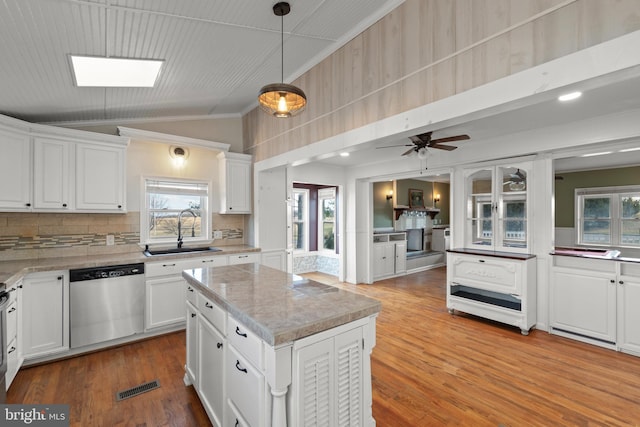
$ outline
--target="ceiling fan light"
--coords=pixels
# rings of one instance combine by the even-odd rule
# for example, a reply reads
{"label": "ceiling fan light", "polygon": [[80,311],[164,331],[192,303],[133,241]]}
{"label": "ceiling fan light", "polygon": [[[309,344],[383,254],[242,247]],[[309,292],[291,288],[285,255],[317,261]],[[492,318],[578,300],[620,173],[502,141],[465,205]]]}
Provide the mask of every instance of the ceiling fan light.
{"label": "ceiling fan light", "polygon": [[525,190],[526,186],[526,184],[524,180],[516,182],[511,182],[509,185],[509,189],[512,191],[521,191]]}
{"label": "ceiling fan light", "polygon": [[418,158],[422,160],[426,159],[428,155],[428,153],[427,149],[423,147],[424,148],[420,148],[417,153],[418,153]]}

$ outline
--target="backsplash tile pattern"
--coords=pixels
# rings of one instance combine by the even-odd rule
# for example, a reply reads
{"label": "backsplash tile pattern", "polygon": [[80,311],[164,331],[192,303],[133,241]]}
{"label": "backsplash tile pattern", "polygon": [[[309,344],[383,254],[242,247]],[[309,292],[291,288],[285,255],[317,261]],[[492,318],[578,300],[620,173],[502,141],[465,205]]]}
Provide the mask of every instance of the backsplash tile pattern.
{"label": "backsplash tile pattern", "polygon": [[[130,212],[125,214],[5,213],[0,213],[0,261],[43,258],[140,252],[139,212]],[[225,215],[213,214],[213,231],[222,231],[223,238],[213,241],[218,246],[244,244],[244,215]],[[106,235],[114,235],[114,245],[106,246]]]}

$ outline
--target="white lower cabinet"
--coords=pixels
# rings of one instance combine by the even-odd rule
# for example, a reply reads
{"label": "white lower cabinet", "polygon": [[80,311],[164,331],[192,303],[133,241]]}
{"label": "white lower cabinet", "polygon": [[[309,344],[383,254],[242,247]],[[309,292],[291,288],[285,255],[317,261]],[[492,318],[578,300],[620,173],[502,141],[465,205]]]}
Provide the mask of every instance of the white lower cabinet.
{"label": "white lower cabinet", "polygon": [[22,290],[23,302],[23,314],[22,318],[23,330],[23,352],[25,359],[69,350],[69,282],[68,271],[53,271],[51,272],[30,274],[25,277]]}
{"label": "white lower cabinet", "polygon": [[204,316],[200,316],[198,320],[198,374],[197,385],[202,402],[206,409],[214,425],[222,425],[224,409],[224,389],[225,381],[224,377],[225,345],[225,338]]}
{"label": "white lower cabinet", "polygon": [[[189,301],[187,301],[186,306],[186,363],[185,367],[186,373],[195,387],[198,388],[198,312],[194,305]],[[195,292],[192,287],[191,290]]]}
{"label": "white lower cabinet", "polygon": [[185,301],[185,285],[184,280],[180,277],[167,277],[158,279],[150,279],[146,280],[146,299],[145,330],[171,325],[185,321],[185,315],[183,302],[179,304],[175,301]]}
{"label": "white lower cabinet", "polygon": [[637,308],[640,307],[640,263],[562,256],[554,256],[552,270],[550,316],[551,333],[640,356],[640,313]]}
{"label": "white lower cabinet", "polygon": [[360,426],[365,425],[363,410],[364,389],[363,333],[362,328],[356,328],[325,339],[295,348],[294,355],[294,386],[292,386],[292,396],[291,408],[292,416],[291,425],[300,426]]}
{"label": "white lower cabinet", "polygon": [[372,251],[373,257],[372,261],[373,269],[373,279],[378,280],[398,275],[406,274],[407,268],[406,253],[407,251],[406,232],[397,232],[395,233],[382,233],[373,235],[373,247]]}
{"label": "white lower cabinet", "polygon": [[7,391],[23,362],[22,339],[22,327],[20,317],[22,314],[22,290],[23,286],[22,281],[18,281],[7,289],[9,296],[9,302],[6,311],[6,329],[7,363],[7,370],[5,376],[5,382]]}

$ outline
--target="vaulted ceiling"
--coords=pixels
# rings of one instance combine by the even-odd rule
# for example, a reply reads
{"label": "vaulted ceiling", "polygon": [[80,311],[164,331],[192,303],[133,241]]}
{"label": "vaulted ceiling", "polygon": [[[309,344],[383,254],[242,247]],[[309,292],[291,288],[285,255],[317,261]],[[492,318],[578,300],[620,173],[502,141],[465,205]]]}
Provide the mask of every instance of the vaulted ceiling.
{"label": "vaulted ceiling", "polygon": [[[284,71],[281,66],[281,19],[273,14],[272,6],[277,1],[232,0],[3,0],[0,6],[0,113],[33,122],[67,122],[140,119],[163,117],[195,117],[239,115],[255,107],[257,95],[263,85],[280,82],[283,71],[285,82],[291,82],[400,4],[404,0],[291,0],[291,13],[284,17]],[[69,54],[96,56],[128,57],[166,60],[155,88],[79,88],[74,86]]]}

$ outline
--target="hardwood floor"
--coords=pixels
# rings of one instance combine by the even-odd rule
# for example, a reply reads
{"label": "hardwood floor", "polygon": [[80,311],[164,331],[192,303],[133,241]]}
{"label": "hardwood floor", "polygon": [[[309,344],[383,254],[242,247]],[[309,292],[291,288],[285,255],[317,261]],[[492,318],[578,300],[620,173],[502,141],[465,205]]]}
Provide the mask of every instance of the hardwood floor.
{"label": "hardwood floor", "polygon": [[[640,358],[619,353],[536,331],[525,337],[516,329],[463,314],[450,315],[445,308],[445,268],[440,268],[370,285],[353,285],[337,283],[334,277],[318,274],[305,275],[315,279],[378,299],[384,304],[377,323],[377,344],[372,353],[373,413],[378,427],[461,425],[480,426],[640,426]],[[119,348],[21,370],[8,393],[8,403],[70,403],[72,426],[205,426],[210,425],[194,391],[182,383],[185,349],[184,333],[176,333]],[[114,393],[156,378],[160,379],[160,388],[120,402],[115,401]]]}

